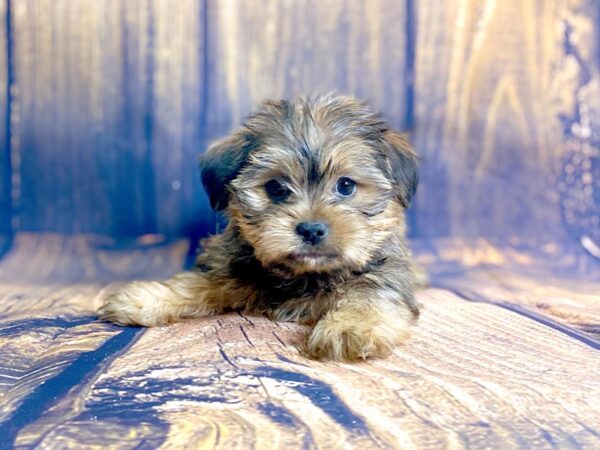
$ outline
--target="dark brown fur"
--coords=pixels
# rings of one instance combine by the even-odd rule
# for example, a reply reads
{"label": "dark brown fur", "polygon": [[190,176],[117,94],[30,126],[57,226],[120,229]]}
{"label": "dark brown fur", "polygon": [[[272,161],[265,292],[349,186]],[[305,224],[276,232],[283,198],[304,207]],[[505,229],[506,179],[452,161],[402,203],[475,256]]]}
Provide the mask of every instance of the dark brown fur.
{"label": "dark brown fur", "polygon": [[[413,293],[414,277],[404,235],[404,210],[409,204],[417,185],[416,158],[404,137],[390,130],[380,117],[350,97],[324,96],[313,99],[268,102],[236,132],[213,145],[202,159],[202,177],[213,207],[228,213],[229,223],[224,233],[207,239],[194,271],[182,273],[164,282],[138,282],[113,295],[100,310],[101,317],[121,324],[160,325],[187,318],[233,310],[266,314],[276,320],[290,320],[316,325],[304,349],[310,356],[343,360],[387,355],[404,336],[411,321],[419,315]],[[313,246],[305,244],[295,231],[297,223],[320,220],[328,225],[329,233],[323,243]],[[270,198],[265,188],[266,183],[275,178],[290,189],[289,197],[282,200]],[[336,192],[336,184],[342,176],[354,180],[357,186],[355,194],[347,198]]]}

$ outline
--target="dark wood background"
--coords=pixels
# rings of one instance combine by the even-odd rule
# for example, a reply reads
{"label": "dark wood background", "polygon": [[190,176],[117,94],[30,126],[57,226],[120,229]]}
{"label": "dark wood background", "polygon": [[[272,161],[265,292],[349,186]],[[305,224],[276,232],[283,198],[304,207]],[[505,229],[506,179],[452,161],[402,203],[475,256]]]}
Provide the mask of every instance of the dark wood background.
{"label": "dark wood background", "polygon": [[0,207],[0,235],[23,231],[89,232],[115,236],[137,236],[152,232],[172,236],[211,231],[214,221],[199,181],[197,158],[211,140],[226,135],[263,99],[331,91],[352,93],[371,102],[395,128],[409,130],[422,160],[422,182],[410,215],[411,237],[478,237],[578,243],[585,235],[600,243],[600,74],[600,5],[593,0],[419,1],[298,0],[288,1],[134,1],[0,0]]}

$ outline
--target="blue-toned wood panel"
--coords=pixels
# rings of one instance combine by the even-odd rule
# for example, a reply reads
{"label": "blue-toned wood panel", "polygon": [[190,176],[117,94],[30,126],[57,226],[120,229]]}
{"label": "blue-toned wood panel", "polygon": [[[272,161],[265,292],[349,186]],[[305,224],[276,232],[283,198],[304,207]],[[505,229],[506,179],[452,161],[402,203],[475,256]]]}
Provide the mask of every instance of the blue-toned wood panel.
{"label": "blue-toned wood panel", "polygon": [[202,1],[171,2],[158,0],[139,2],[110,1],[106,2],[35,1],[15,2],[13,9],[15,52],[15,72],[18,90],[14,102],[19,111],[19,120],[13,131],[18,140],[18,147],[14,149],[21,161],[18,171],[22,181],[22,191],[16,207],[20,229],[71,232],[94,232],[118,235],[136,235],[152,232],[179,234],[192,224],[201,227],[210,222],[197,171],[196,155],[202,148],[202,115],[204,24]]}
{"label": "blue-toned wood panel", "polygon": [[209,63],[207,76],[209,81],[208,99],[207,131],[209,138],[217,137],[237,125],[261,100],[336,91],[353,94],[368,101],[383,112],[394,127],[405,129],[410,107],[407,93],[410,87],[411,65],[407,58],[407,2],[386,0],[367,2],[356,0],[335,0],[326,2],[314,0],[275,1],[240,1],[226,2],[208,0]]}
{"label": "blue-toned wood panel", "polygon": [[15,2],[13,13],[17,91],[14,102],[20,113],[13,132],[17,139],[13,149],[20,161],[17,171],[23,189],[15,204],[18,227],[23,230],[108,233],[114,235],[137,235],[150,232],[178,234],[211,228],[213,219],[200,184],[196,157],[210,140],[226,134],[262,99],[335,90],[354,93],[382,109],[394,127],[404,128],[407,114],[406,9],[404,2],[381,1],[368,5],[359,1],[322,3],[315,1],[274,2],[210,2],[190,1],[103,2],[31,1]]}
{"label": "blue-toned wood panel", "polygon": [[[553,0],[533,2],[425,2],[296,0],[288,2],[188,0],[175,3],[164,0],[92,2],[25,0],[12,3],[12,32],[0,33],[14,41],[13,122],[3,118],[4,127],[11,123],[11,140],[3,130],[2,166],[6,175],[8,155],[13,154],[13,201],[18,229],[132,235],[156,232],[174,235],[212,228],[213,217],[199,182],[196,155],[205,149],[208,141],[228,133],[262,99],[334,90],[352,93],[370,101],[398,129],[415,127],[413,139],[422,159],[422,181],[409,218],[413,236],[464,236],[509,237],[520,236],[599,241],[599,124],[598,3],[586,0],[569,5]],[[8,204],[10,176],[3,176],[1,200]],[[5,213],[2,228],[10,222]]]}
{"label": "blue-toned wood panel", "polygon": [[9,46],[7,28],[8,25],[7,2],[0,2],[0,255],[8,242],[11,230],[11,183],[10,146],[10,114],[8,96],[9,98]]}
{"label": "blue-toned wood panel", "polygon": [[422,236],[455,236],[539,239],[544,241],[571,240],[575,244],[587,235],[600,242],[600,214],[599,131],[600,103],[598,55],[600,5],[587,0],[567,3],[553,0],[537,1],[453,1],[442,2],[425,0],[417,3],[417,43],[415,99],[415,143],[423,158],[422,180],[416,206],[416,226]]}
{"label": "blue-toned wood panel", "polygon": [[600,260],[600,3],[592,0],[586,0],[581,5],[573,4],[568,10],[568,15],[560,26],[562,51],[560,62],[561,71],[554,81],[554,85],[563,90],[563,95],[558,98],[558,109],[564,147],[556,166],[559,202],[562,221],[565,225],[569,236]]}

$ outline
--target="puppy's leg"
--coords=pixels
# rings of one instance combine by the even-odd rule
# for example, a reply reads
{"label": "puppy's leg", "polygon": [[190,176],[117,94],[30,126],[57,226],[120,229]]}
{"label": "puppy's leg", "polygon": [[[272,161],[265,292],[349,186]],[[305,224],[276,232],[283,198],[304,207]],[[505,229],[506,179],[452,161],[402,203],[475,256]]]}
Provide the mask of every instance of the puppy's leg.
{"label": "puppy's leg", "polygon": [[181,319],[204,316],[219,312],[219,303],[209,301],[210,282],[204,273],[196,272],[182,272],[165,281],[142,281],[130,283],[108,298],[97,313],[101,319],[123,325],[157,326],[175,322]]}
{"label": "puppy's leg", "polygon": [[411,302],[405,303],[395,297],[399,294],[382,290],[367,290],[352,293],[350,297],[336,301],[335,306],[320,319],[309,337],[304,351],[310,357],[342,361],[347,360],[365,359],[369,357],[383,357],[389,355],[393,350],[395,345],[408,338],[410,325],[416,318],[418,314],[416,307],[408,307]]}

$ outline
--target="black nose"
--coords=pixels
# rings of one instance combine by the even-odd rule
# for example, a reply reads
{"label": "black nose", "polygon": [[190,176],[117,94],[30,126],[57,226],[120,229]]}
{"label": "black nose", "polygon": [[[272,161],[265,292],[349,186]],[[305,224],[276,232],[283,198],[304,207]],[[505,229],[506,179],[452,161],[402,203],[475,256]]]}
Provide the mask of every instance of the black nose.
{"label": "black nose", "polygon": [[301,236],[305,242],[315,245],[322,241],[328,233],[328,227],[325,223],[321,222],[304,222],[297,225],[296,230],[297,234]]}

